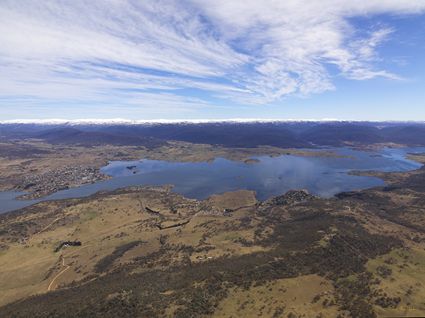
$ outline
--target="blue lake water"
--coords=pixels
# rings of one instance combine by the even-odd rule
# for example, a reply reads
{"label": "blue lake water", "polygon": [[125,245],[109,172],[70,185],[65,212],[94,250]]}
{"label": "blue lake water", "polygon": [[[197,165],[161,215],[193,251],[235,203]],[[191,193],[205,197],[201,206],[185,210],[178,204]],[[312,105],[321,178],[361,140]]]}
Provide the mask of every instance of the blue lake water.
{"label": "blue lake water", "polygon": [[21,193],[11,192],[0,192],[0,213],[18,209],[42,201],[90,196],[99,191],[106,191],[129,186],[146,185],[174,185],[173,191],[180,193],[190,198],[203,199],[213,194],[242,189],[255,190],[258,199],[263,200],[273,196],[282,194],[291,189],[305,189],[314,194],[324,197],[330,197],[340,192],[385,185],[381,179],[373,177],[354,176],[347,173],[354,170],[405,171],[421,168],[421,164],[407,159],[406,154],[411,153],[425,153],[425,148],[412,148],[394,149],[388,148],[374,152],[358,151],[346,148],[331,149],[343,157],[306,157],[287,155],[276,157],[261,156],[255,157],[259,162],[250,164],[218,158],[211,162],[192,163],[188,162],[171,162],[154,160],[122,161],[111,162],[100,170],[114,178],[61,191],[37,200],[18,200],[14,199]]}

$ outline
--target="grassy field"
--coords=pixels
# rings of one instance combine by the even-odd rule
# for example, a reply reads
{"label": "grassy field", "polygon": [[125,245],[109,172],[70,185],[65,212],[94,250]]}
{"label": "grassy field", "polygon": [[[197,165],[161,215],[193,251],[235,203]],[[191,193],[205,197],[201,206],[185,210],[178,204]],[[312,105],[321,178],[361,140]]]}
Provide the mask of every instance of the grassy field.
{"label": "grassy field", "polygon": [[[330,199],[320,199],[298,190],[260,203],[252,191],[236,191],[213,196],[203,201],[189,199],[172,192],[169,187],[135,187],[97,194],[87,198],[45,202],[0,217],[0,316],[69,317],[208,317],[358,317],[365,318],[425,315],[425,207],[425,168],[402,176],[393,186],[346,193]],[[55,251],[63,242],[81,242],[79,246],[65,246]]]}
{"label": "grassy field", "polygon": [[[236,254],[250,252],[264,249],[260,247],[242,247],[225,233],[215,234],[224,223],[228,224],[237,217],[217,217],[216,213],[221,213],[224,208],[234,209],[256,203],[254,193],[247,191],[243,191],[216,196],[202,204],[203,212],[199,214],[200,202],[185,199],[164,189],[134,191],[128,194],[120,194],[85,200],[74,200],[75,203],[62,209],[59,216],[52,220],[48,212],[19,216],[14,222],[32,224],[24,234],[26,240],[11,243],[0,253],[0,278],[2,282],[0,286],[0,305],[16,299],[38,293],[46,292],[53,278],[57,277],[51,286],[51,290],[85,279],[94,273],[96,263],[104,257],[110,254],[118,247],[132,241],[143,241],[141,245],[129,250],[112,263],[110,270],[116,265],[122,265],[130,261],[136,256],[140,257],[159,250],[161,245],[160,236],[166,237],[175,244],[190,245],[207,244],[215,247],[212,252],[197,251],[191,256],[194,262],[221,256],[226,253]],[[171,224],[190,217],[190,223],[183,227],[166,229],[161,231],[154,226],[158,224]],[[55,253],[54,249],[61,241],[81,241],[83,246],[68,246]],[[254,236],[247,229],[238,234],[235,232],[230,233],[233,238]],[[210,233],[207,240],[204,236],[205,224],[210,221],[216,222],[215,226],[208,226]],[[159,216],[151,216],[145,207],[159,212]],[[67,267],[71,267],[58,277],[55,276]]]}
{"label": "grassy field", "polygon": [[415,246],[408,248],[395,250],[388,254],[369,261],[366,268],[380,281],[376,286],[376,290],[381,291],[392,298],[401,298],[399,303],[396,307],[390,306],[383,308],[376,305],[376,310],[379,315],[388,317],[407,316],[425,316],[425,251],[422,247]]}
{"label": "grassy field", "polygon": [[213,317],[227,318],[246,317],[287,317],[292,315],[296,317],[337,317],[338,311],[334,297],[334,290],[331,282],[316,275],[307,275],[294,278],[276,280],[268,283],[262,286],[253,286],[248,289],[239,288],[230,290],[228,297],[220,304]]}

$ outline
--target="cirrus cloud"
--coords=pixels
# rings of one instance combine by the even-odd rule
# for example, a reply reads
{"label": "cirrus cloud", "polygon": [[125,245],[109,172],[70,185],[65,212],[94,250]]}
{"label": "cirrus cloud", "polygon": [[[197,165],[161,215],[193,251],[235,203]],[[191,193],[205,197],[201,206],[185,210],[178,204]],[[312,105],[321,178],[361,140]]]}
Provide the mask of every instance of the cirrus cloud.
{"label": "cirrus cloud", "polygon": [[[262,1],[249,0],[237,1],[216,0],[212,1],[193,0],[173,1],[98,0],[88,1],[77,0],[13,1],[4,0],[0,4],[0,95],[2,100],[26,97],[42,103],[46,100],[81,100],[99,103],[114,99],[117,104],[144,105],[143,99],[152,100],[154,94],[168,97],[159,99],[164,107],[187,104],[199,107],[209,103],[206,96],[243,103],[255,103],[264,104],[277,101],[289,95],[306,96],[334,89],[334,75],[354,80],[365,80],[377,77],[397,79],[398,75],[380,67],[379,47],[395,31],[390,25],[361,30],[350,22],[352,18],[386,14],[406,15],[424,13],[425,4],[423,0],[376,0],[362,1],[340,0],[304,1],[297,0],[281,1],[270,0]],[[194,89],[204,93],[194,98],[188,90]]]}

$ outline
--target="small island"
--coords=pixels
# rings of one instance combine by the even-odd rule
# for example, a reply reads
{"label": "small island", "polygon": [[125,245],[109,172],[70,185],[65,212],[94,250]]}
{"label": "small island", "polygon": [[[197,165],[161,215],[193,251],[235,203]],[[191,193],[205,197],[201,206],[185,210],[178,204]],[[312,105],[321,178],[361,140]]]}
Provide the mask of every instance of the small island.
{"label": "small island", "polygon": [[246,164],[255,164],[260,162],[260,160],[258,159],[252,158],[248,158],[250,159],[245,159],[244,162]]}

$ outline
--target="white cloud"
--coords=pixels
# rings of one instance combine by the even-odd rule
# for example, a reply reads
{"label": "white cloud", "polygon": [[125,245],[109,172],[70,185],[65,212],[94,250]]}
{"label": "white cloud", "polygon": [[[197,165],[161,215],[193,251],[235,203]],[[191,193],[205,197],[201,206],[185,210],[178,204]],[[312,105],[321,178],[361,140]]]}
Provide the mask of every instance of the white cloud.
{"label": "white cloud", "polygon": [[425,10],[425,0],[370,0],[366,1],[338,0],[307,1],[295,0],[284,1],[264,0],[229,1],[225,0],[138,1],[111,0],[107,1],[23,0],[4,0],[0,4],[0,96],[12,98],[18,96],[43,100],[80,100],[101,102],[110,99],[129,105],[139,104],[144,106],[153,99],[154,91],[159,91],[160,101],[168,105],[187,103],[191,105],[207,105],[198,98],[193,103],[178,95],[176,89],[197,88],[219,98],[225,98],[245,103],[268,103],[289,95],[307,95],[335,89],[329,65],[334,65],[343,77],[359,80],[381,77],[397,79],[397,75],[379,67],[379,46],[392,35],[393,29],[386,27],[358,31],[350,22],[349,18],[379,14],[418,14]]}

